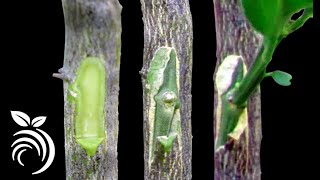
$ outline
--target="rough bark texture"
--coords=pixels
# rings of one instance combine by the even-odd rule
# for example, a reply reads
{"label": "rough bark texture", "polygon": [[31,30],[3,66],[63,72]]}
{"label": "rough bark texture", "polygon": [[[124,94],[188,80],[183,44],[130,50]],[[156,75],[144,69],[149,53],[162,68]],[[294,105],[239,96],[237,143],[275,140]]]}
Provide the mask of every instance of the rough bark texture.
{"label": "rough bark texture", "polygon": [[[225,179],[226,180],[232,179],[255,180],[259,180],[261,172],[260,167],[260,147],[262,135],[261,124],[261,115],[260,92],[258,88],[252,95],[248,102],[248,126],[238,142],[233,142],[224,149],[215,153],[215,180]],[[228,55],[234,54],[243,56],[247,67],[251,67],[250,66],[257,55],[262,43],[262,39],[260,35],[254,32],[254,31],[246,19],[243,13],[240,0],[214,0],[215,18],[217,41],[217,62],[216,69],[218,68],[224,58]],[[216,132],[218,132],[218,127],[216,127],[216,115],[214,121],[214,136],[216,140]],[[215,98],[215,107],[217,107],[217,98]],[[215,97],[217,97],[217,92],[215,89]]]}
{"label": "rough bark texture", "polygon": [[[191,148],[192,144],[191,125],[191,102],[192,48],[192,20],[188,0],[141,0],[144,25],[144,65],[141,72],[142,76],[144,95],[143,99],[144,107],[144,144],[145,150],[144,154],[145,164],[145,179],[182,179],[186,180],[191,179]],[[168,46],[176,48],[180,66],[180,88],[179,95],[181,102],[180,112],[181,120],[181,133],[177,136],[182,141],[175,141],[171,152],[165,156],[164,164],[157,160],[149,166],[149,141],[152,139],[149,134],[150,126],[150,122],[148,118],[148,110],[150,103],[150,99],[147,95],[145,78],[152,58],[156,50],[162,46]]]}
{"label": "rough bark texture", "polygon": [[[66,34],[65,43],[65,56],[63,68],[59,70],[62,77],[69,79],[64,81],[64,107],[65,145],[66,179],[118,179],[117,156],[118,124],[118,103],[119,75],[121,32],[121,7],[117,0],[62,0],[65,20],[65,30]],[[86,154],[85,150],[78,145],[75,140],[74,127],[75,107],[67,101],[68,91],[68,87],[75,78],[75,74],[83,59],[88,56],[99,57],[104,60],[104,64],[106,71],[106,79],[107,93],[105,107],[106,116],[105,118],[106,140],[101,143],[95,156],[91,157]]]}

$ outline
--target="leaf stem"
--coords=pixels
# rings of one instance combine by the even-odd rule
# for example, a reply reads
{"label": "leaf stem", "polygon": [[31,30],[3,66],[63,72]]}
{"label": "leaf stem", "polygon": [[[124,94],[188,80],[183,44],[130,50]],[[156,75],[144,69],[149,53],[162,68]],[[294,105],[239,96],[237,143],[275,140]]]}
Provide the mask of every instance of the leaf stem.
{"label": "leaf stem", "polygon": [[266,73],[264,77],[268,77],[272,76],[273,72],[268,72],[270,73]]}
{"label": "leaf stem", "polygon": [[231,92],[229,98],[231,102],[240,107],[245,106],[246,101],[265,76],[266,72],[266,68],[270,61],[271,61],[273,53],[278,44],[281,40],[280,40],[276,38],[265,38],[263,42],[263,45],[257,57],[255,62],[253,63],[248,72],[244,77],[242,81],[240,82],[238,86],[235,87],[232,93]]}
{"label": "leaf stem", "polygon": [[309,18],[313,16],[313,8],[307,7],[301,17],[295,21],[288,24],[284,29],[282,35],[278,36],[278,38],[264,38],[263,45],[256,59],[250,68],[248,72],[238,86],[234,88],[233,92],[230,94],[229,98],[231,102],[240,107],[244,106],[247,100],[251,94],[263,79],[265,77],[271,75],[266,72],[266,68],[272,58],[273,53],[275,49],[280,42],[284,38],[289,34],[295,31],[304,25],[304,24]]}

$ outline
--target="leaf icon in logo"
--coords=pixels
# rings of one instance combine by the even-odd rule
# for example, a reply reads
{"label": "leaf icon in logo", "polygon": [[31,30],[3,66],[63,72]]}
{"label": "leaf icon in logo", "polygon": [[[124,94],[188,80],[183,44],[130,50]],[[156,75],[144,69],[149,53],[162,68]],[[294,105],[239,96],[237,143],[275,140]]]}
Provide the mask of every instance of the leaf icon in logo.
{"label": "leaf icon in logo", "polygon": [[45,116],[40,116],[35,118],[30,122],[32,122],[32,126],[35,127],[39,127],[45,122],[46,118]]}
{"label": "leaf icon in logo", "polygon": [[30,124],[30,119],[28,115],[22,112],[18,111],[11,111],[11,115],[14,121],[19,125],[23,127],[26,127],[30,125],[31,123]]}

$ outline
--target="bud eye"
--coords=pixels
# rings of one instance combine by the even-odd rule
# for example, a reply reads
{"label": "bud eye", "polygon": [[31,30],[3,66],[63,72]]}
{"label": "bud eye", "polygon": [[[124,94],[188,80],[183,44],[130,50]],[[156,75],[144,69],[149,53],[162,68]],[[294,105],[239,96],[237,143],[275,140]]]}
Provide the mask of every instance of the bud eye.
{"label": "bud eye", "polygon": [[162,99],[164,103],[174,103],[177,99],[176,94],[174,92],[170,91],[168,92],[166,92],[162,94]]}

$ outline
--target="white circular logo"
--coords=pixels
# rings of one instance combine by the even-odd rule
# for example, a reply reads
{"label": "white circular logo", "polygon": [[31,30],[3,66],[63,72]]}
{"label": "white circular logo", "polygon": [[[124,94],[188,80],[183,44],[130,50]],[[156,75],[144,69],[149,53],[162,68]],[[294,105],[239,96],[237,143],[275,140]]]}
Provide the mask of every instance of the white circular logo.
{"label": "white circular logo", "polygon": [[[54,159],[55,153],[55,147],[53,142],[51,138],[47,133],[42,130],[37,128],[45,122],[46,118],[45,116],[41,116],[37,117],[30,121],[30,117],[26,114],[22,112],[18,111],[11,111],[11,115],[14,121],[19,125],[23,127],[35,127],[35,130],[22,130],[14,134],[13,136],[20,135],[29,135],[25,137],[22,137],[13,142],[11,146],[13,149],[12,153],[12,157],[13,161],[17,160],[21,166],[25,166],[24,165],[21,160],[21,156],[27,149],[31,149],[35,148],[37,150],[38,156],[42,156],[41,160],[45,162],[42,168],[32,173],[33,175],[41,173],[47,169],[52,163]],[[48,144],[48,149],[46,148]]]}

